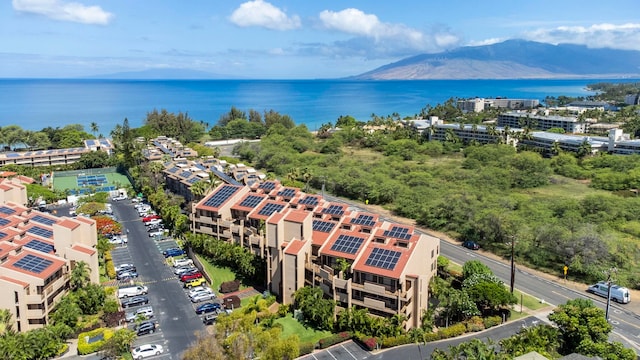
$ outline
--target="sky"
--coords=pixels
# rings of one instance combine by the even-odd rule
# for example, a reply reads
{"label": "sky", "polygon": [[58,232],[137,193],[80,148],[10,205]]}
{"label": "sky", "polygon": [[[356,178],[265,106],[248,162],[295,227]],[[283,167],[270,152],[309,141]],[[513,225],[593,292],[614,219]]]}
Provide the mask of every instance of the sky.
{"label": "sky", "polygon": [[590,0],[547,0],[525,1],[503,0],[476,2],[465,0],[357,0],[353,1],[265,0],[239,1],[221,0],[1,0],[0,5],[0,78],[71,78],[156,69],[184,69],[201,71],[232,77],[255,79],[307,79],[336,78],[356,75],[407,57],[424,53],[436,53],[462,46],[478,46],[516,38],[555,44],[562,43],[582,44],[593,48],[640,49],[640,8],[635,0],[598,1]]}

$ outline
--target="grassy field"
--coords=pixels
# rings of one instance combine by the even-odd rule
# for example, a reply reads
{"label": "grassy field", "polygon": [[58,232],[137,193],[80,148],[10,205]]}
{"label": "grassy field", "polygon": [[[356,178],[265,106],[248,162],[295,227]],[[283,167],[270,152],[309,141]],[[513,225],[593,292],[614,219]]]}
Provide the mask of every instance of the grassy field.
{"label": "grassy field", "polygon": [[291,314],[289,314],[285,317],[275,320],[275,323],[281,324],[283,326],[283,330],[281,334],[281,338],[286,338],[294,334],[298,336],[300,340],[300,343],[313,343],[332,334],[328,331],[320,331],[310,328],[306,327],[293,318]]}
{"label": "grassy field", "polygon": [[[218,292],[219,287],[222,282],[231,281],[235,279],[235,274],[228,268],[224,268],[216,266],[210,263],[207,259],[200,255],[196,254],[197,259],[202,263],[204,267],[206,272],[211,276],[212,280],[211,288]],[[241,284],[241,289],[246,287]]]}
{"label": "grassy field", "polygon": [[521,190],[518,192],[535,197],[558,197],[578,200],[590,195],[601,194],[610,194],[610,192],[589,187],[588,181],[577,180],[557,175],[551,176],[551,184],[537,188]]}

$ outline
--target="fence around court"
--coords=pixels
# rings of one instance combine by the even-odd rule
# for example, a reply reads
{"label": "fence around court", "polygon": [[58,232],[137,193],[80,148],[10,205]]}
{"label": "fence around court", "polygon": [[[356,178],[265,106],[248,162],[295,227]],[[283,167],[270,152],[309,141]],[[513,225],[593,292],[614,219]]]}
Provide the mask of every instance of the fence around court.
{"label": "fence around court", "polygon": [[114,167],[110,167],[108,168],[86,169],[79,170],[59,171],[54,172],[54,176],[61,177],[69,177],[83,175],[94,175],[116,173],[118,168]]}
{"label": "fence around court", "polygon": [[[111,167],[107,168],[74,170],[54,172],[51,177],[54,189],[64,191],[69,190],[71,194],[83,194],[95,191],[109,191],[114,190],[119,187],[126,186],[131,184],[127,176],[118,173],[116,167]],[[87,181],[86,186],[81,186],[81,180],[87,176],[103,175],[106,179],[106,183],[94,184]]]}

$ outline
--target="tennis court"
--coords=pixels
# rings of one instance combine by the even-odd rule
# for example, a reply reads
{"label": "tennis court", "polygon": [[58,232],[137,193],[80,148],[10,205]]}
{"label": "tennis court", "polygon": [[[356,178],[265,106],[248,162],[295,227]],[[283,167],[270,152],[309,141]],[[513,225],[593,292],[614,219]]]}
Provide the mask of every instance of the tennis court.
{"label": "tennis court", "polygon": [[108,192],[123,187],[129,186],[130,183],[127,177],[117,172],[115,168],[103,168],[99,169],[90,169],[69,171],[57,172],[53,173],[53,186],[55,190],[64,191],[69,190],[69,194],[74,195],[80,195],[101,192]]}

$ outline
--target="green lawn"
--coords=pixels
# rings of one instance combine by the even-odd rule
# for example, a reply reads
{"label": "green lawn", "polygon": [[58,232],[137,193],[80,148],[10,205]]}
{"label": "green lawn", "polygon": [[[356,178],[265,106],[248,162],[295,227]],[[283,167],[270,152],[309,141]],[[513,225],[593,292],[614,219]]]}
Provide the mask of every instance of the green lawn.
{"label": "green lawn", "polygon": [[[200,255],[196,254],[197,259],[201,262],[205,269],[212,279],[211,288],[217,292],[222,282],[230,281],[235,279],[235,274],[228,268],[224,268],[216,266],[210,263],[207,259]],[[243,287],[241,284],[241,290]]]}
{"label": "green lawn", "polygon": [[548,303],[542,303],[536,298],[527,294],[525,294],[514,288],[514,294],[518,300],[518,304],[513,306],[517,313],[520,311],[520,305],[521,299],[523,306],[531,310],[538,310],[550,306]]}
{"label": "green lawn", "polygon": [[285,317],[275,320],[275,323],[281,324],[283,326],[283,330],[281,334],[281,338],[286,338],[294,334],[298,336],[300,340],[300,343],[315,343],[321,339],[330,336],[332,332],[326,331],[320,331],[309,328],[306,327],[293,318],[291,314],[289,314]]}

